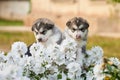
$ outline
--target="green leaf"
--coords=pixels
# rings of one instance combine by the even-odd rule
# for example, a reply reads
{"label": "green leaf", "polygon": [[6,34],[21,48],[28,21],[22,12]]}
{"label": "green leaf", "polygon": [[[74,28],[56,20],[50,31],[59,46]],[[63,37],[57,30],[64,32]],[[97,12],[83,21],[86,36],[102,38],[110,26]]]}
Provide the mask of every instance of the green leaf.
{"label": "green leaf", "polygon": [[106,67],[108,70],[108,71],[112,72],[112,68],[111,65],[107,64]]}
{"label": "green leaf", "polygon": [[117,77],[120,79],[120,71],[118,71]]}
{"label": "green leaf", "polygon": [[67,80],[72,80],[68,78],[67,78]]}
{"label": "green leaf", "polygon": [[58,74],[57,77],[57,79],[62,79],[62,75],[60,74]]}

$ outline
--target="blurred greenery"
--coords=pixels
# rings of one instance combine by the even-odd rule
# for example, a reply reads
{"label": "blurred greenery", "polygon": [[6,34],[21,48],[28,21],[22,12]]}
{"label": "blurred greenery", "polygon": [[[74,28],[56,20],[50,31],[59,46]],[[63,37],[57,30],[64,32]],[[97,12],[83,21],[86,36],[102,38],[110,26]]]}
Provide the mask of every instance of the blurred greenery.
{"label": "blurred greenery", "polygon": [[25,44],[29,45],[35,41],[34,38],[34,37],[33,33],[29,32],[12,32],[0,31],[0,51],[1,49],[6,51],[6,52],[10,50],[12,44],[17,41],[21,41],[27,43]]}
{"label": "blurred greenery", "polygon": [[118,3],[120,3],[120,0],[107,0],[107,3],[109,3],[113,5],[114,6]]}
{"label": "blurred greenery", "polygon": [[[88,43],[87,41],[88,45],[87,43],[87,49],[91,49],[91,47],[96,46],[100,46],[102,47],[104,51],[104,55],[108,57],[118,57],[120,60],[120,38],[112,38],[108,37],[94,36],[90,36],[92,37],[88,37]],[[0,31],[0,49],[7,51],[9,51],[12,44],[17,41],[21,41],[26,43],[28,45],[33,44],[31,43],[35,42],[34,34],[31,32],[12,32]]]}
{"label": "blurred greenery", "polygon": [[[120,3],[120,0],[106,0],[107,2]],[[100,1],[100,0],[91,0],[91,1]],[[102,0],[101,1],[102,1]],[[103,0],[104,1],[104,0]]]}
{"label": "blurred greenery", "polygon": [[110,0],[113,2],[120,3],[120,0]]}
{"label": "blurred greenery", "polygon": [[22,26],[24,24],[23,21],[15,20],[14,21],[12,20],[1,19],[0,17],[0,26]]}
{"label": "blurred greenery", "polygon": [[88,38],[88,43],[87,48],[89,49],[93,46],[101,46],[102,47],[104,51],[104,55],[108,57],[116,57],[120,58],[120,38],[115,38],[105,37],[97,36],[93,36]]}

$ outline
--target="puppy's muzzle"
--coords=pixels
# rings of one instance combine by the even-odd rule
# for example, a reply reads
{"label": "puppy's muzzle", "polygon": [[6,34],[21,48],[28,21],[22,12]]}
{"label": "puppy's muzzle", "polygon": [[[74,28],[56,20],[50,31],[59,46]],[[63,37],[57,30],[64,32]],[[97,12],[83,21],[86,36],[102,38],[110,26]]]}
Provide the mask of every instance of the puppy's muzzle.
{"label": "puppy's muzzle", "polygon": [[39,38],[38,41],[39,42],[46,42],[48,39]]}
{"label": "puppy's muzzle", "polygon": [[81,37],[81,35],[76,35],[76,39],[80,39]]}
{"label": "puppy's muzzle", "polygon": [[41,42],[42,42],[42,38],[39,38],[38,41]]}

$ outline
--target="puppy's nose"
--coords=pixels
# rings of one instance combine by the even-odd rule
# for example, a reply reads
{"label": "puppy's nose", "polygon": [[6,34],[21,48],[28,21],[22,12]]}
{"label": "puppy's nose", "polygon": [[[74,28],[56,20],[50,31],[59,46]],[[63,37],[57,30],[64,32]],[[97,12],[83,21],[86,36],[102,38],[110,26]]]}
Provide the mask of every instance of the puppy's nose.
{"label": "puppy's nose", "polygon": [[76,39],[80,39],[81,37],[81,35],[76,35]]}
{"label": "puppy's nose", "polygon": [[38,41],[41,42],[42,40],[42,38],[39,38]]}

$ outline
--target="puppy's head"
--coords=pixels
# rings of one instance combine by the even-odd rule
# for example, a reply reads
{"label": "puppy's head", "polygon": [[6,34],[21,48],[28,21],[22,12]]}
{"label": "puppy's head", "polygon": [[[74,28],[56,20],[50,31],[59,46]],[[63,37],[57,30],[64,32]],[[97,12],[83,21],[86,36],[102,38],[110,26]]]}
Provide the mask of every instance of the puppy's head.
{"label": "puppy's head", "polygon": [[75,17],[73,18],[68,21],[67,21],[66,25],[68,29],[69,30],[67,30],[69,35],[76,40],[79,40],[77,41],[87,39],[88,29],[89,25],[87,21],[84,19],[80,17]]}
{"label": "puppy's head", "polygon": [[52,34],[52,30],[54,26],[54,23],[50,20],[46,18],[41,18],[37,19],[34,23],[32,27],[32,31],[33,31],[37,42],[46,42]]}

